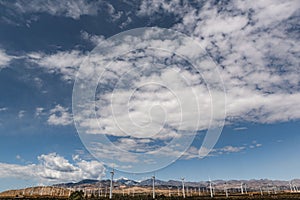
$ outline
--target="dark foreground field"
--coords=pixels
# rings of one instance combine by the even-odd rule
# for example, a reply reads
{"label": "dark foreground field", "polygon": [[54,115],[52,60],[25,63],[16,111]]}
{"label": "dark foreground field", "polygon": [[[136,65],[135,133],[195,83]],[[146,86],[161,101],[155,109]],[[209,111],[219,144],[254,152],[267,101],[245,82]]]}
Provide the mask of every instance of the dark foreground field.
{"label": "dark foreground field", "polygon": [[[210,199],[223,200],[238,200],[242,199],[247,200],[255,199],[262,200],[286,199],[298,199],[300,200],[300,193],[296,194],[286,193],[287,194],[267,195],[262,196],[257,194],[251,196],[247,195],[235,195],[229,196],[227,199],[224,195],[222,196],[215,196],[212,198],[209,196],[185,197],[187,198],[184,199],[189,200],[206,200]],[[97,200],[107,200],[110,198],[88,197],[84,197],[79,194],[72,194],[69,198],[57,197],[42,197],[44,198],[38,197],[17,197],[13,198],[9,197],[0,197],[0,200],[11,200],[15,199],[34,200],[38,199],[45,200]],[[116,195],[112,198],[115,200],[152,200],[152,196],[138,195],[134,197],[132,196],[128,196]],[[156,199],[159,200],[184,200],[182,199],[184,198],[175,196],[176,197],[168,197],[161,195],[163,196],[157,196]]]}

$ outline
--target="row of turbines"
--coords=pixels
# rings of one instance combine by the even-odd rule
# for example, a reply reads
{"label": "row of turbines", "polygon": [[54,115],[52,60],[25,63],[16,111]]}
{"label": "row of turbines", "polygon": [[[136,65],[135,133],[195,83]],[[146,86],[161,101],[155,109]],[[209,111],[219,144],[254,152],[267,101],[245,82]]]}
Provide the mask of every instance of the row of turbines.
{"label": "row of turbines", "polygon": [[[105,191],[102,191],[102,187],[101,182],[97,189],[93,188],[63,188],[51,186],[44,186],[34,187],[23,189],[22,196],[28,195],[31,196],[37,195],[41,196],[45,195],[54,196],[70,196],[72,192],[77,191],[82,191],[86,196],[90,195],[107,197],[108,192],[108,188],[109,187],[105,186]],[[184,199],[187,196],[191,196],[196,195],[200,196],[204,194],[209,194],[212,199],[216,195],[216,190],[214,182],[213,183],[209,177],[209,183],[208,187],[204,188],[196,188],[190,188],[185,185],[185,178],[181,178],[181,188],[177,185],[177,196],[182,196]],[[263,187],[259,187],[259,192],[262,197],[265,193],[269,194],[276,194],[280,191],[276,186],[268,186]],[[115,172],[113,168],[110,172],[109,198],[109,199],[113,199],[114,179]],[[238,191],[243,195],[248,193],[247,186],[245,183],[241,182]],[[152,198],[155,199],[156,197],[156,191],[155,182],[156,178],[154,174],[151,178],[152,180]],[[290,192],[293,193],[300,192],[296,184],[291,181],[289,182]],[[225,181],[223,194],[228,198],[230,193],[227,183]],[[135,192],[134,188],[127,188],[127,195],[135,196]],[[168,191],[170,197],[172,192],[174,195],[174,189],[171,193],[173,187],[168,186]],[[123,187],[122,191],[123,197],[125,194],[125,190]],[[218,190],[220,191],[220,186]]]}
{"label": "row of turbines", "polygon": [[[177,195],[186,198],[186,194],[189,194],[188,187],[185,187],[185,178],[182,177],[181,179],[182,187],[182,195],[180,195],[180,191],[178,186],[177,190],[178,188],[178,192]],[[110,189],[109,198],[112,199],[113,191],[113,184],[114,170],[113,170],[109,173],[111,174],[110,185]],[[210,196],[212,199],[215,195],[215,190],[213,186],[213,183],[210,178],[209,181],[209,190]],[[247,187],[247,186],[245,183],[241,182],[240,187],[240,192],[242,195],[247,194],[248,194]],[[155,175],[154,175],[150,178],[152,178],[152,198],[154,199],[156,198],[155,185]],[[293,192],[299,192],[298,187],[290,181],[290,191]],[[276,186],[271,188],[274,190],[272,191],[271,190],[269,186],[266,189],[268,194],[270,195],[273,192],[275,194],[277,194],[278,189]],[[228,186],[227,188],[227,184],[225,181],[224,188],[225,196],[228,197],[229,197]],[[265,195],[264,194],[264,191],[262,187],[259,187],[261,196]],[[172,187],[168,187],[169,191],[169,196],[171,196],[171,191]],[[198,194],[199,196],[201,195],[200,186],[198,190]],[[194,188],[194,193],[196,193],[196,188]],[[123,197],[124,195],[124,189],[123,191]],[[134,189],[133,191],[133,197],[134,195]]]}
{"label": "row of turbines", "polygon": [[61,197],[66,196],[70,196],[73,190],[75,189],[70,188],[66,188],[51,186],[38,186],[34,187],[31,187],[22,189],[21,192],[16,193],[16,195],[29,196],[57,196]]}

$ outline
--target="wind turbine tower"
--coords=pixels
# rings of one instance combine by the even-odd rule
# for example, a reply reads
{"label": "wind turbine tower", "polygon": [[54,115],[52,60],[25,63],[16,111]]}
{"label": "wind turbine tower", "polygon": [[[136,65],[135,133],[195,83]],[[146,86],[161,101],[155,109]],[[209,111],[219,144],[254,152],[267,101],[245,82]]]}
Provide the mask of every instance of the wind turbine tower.
{"label": "wind turbine tower", "polygon": [[289,183],[290,189],[291,194],[293,191],[292,182],[290,181]]}
{"label": "wind turbine tower", "polygon": [[262,187],[260,185],[260,191],[262,197],[263,195]]}
{"label": "wind turbine tower", "polygon": [[110,185],[110,190],[109,199],[112,199],[113,185],[113,179],[114,173],[114,169],[110,172],[111,176]]}
{"label": "wind turbine tower", "polygon": [[181,178],[182,182],[182,188],[183,198],[185,198],[185,191],[184,182],[184,178]]}
{"label": "wind turbine tower", "polygon": [[152,196],[154,200],[155,198],[155,177],[153,174],[152,179]]}
{"label": "wind turbine tower", "polygon": [[209,178],[210,188],[210,195],[212,199],[213,197],[213,193],[212,182]]}
{"label": "wind turbine tower", "polygon": [[225,190],[226,198],[228,198],[228,193],[227,182],[225,182]]}
{"label": "wind turbine tower", "polygon": [[243,184],[242,182],[240,186],[241,192],[241,194],[244,194]]}
{"label": "wind turbine tower", "polygon": [[171,197],[171,191],[172,187],[168,186],[169,192],[169,197]]}

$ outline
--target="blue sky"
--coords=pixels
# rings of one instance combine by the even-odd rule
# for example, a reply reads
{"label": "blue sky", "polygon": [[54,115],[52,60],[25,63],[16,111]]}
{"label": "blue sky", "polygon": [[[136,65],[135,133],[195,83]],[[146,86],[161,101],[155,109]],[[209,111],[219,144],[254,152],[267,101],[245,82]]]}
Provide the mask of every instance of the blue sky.
{"label": "blue sky", "polygon": [[[298,1],[259,1],[255,3],[239,1],[204,1],[200,3],[185,1],[154,1],[150,0],[118,2],[112,1],[79,1],[61,2],[56,0],[41,2],[33,0],[28,3],[17,1],[0,1],[0,182],[0,191],[13,188],[19,188],[32,185],[76,181],[87,178],[96,179],[107,178],[110,168],[102,163],[110,165],[114,162],[117,178],[122,176],[139,180],[150,177],[153,172],[140,174],[123,172],[146,168],[147,163],[132,155],[129,148],[139,152],[158,148],[170,142],[170,138],[188,138],[187,134],[196,130],[194,140],[183,156],[173,163],[155,172],[158,179],[178,179],[186,176],[186,180],[195,181],[214,179],[257,179],[264,178],[288,180],[299,177],[300,160],[296,158],[300,149],[299,142],[300,115],[299,28],[300,5]],[[179,59],[175,59],[165,68],[155,68],[156,65],[144,67],[145,72],[137,73],[140,68],[134,68],[128,63],[123,63],[119,59],[106,73],[97,91],[99,107],[97,113],[101,127],[94,128],[96,123],[92,118],[85,121],[77,121],[80,126],[76,127],[73,120],[72,99],[74,82],[78,71],[85,72],[81,65],[88,61],[90,52],[99,53],[99,45],[108,45],[107,39],[121,32],[141,27],[156,27],[165,28],[185,34],[205,49],[202,53],[211,57],[222,78],[226,100],[224,104],[226,112],[223,129],[219,139],[213,149],[206,157],[201,159],[199,150],[207,130],[206,120],[211,118],[210,107],[205,106],[207,91],[200,75],[187,68],[188,64]],[[118,103],[123,97],[121,92],[133,90],[133,85],[151,80],[166,84],[168,87],[148,88],[143,86],[134,94],[130,116],[137,123],[142,123],[145,116],[140,114],[147,112],[144,107],[170,104],[174,102],[174,107],[164,107],[164,112],[158,108],[150,110],[151,120],[158,121],[147,130],[155,130],[165,112],[174,118],[166,118],[166,125],[158,135],[149,136],[147,131],[133,128],[132,124],[119,124],[122,128],[133,131],[124,136],[117,131],[107,104],[102,103],[119,83],[120,89],[114,93],[118,116],[117,120],[126,121],[123,117],[123,110]],[[88,153],[90,146],[86,147],[82,142],[94,141],[104,135],[113,141],[112,146],[99,148],[98,160]],[[181,127],[177,126],[177,105],[168,88],[177,88],[172,91],[178,96],[186,119]],[[148,58],[145,54],[158,57],[157,64],[167,64],[159,61],[169,56],[158,51],[148,50],[139,54],[145,62]],[[193,112],[195,102],[184,91],[192,88],[196,93],[200,104],[201,118]],[[161,152],[164,157],[177,158],[177,149]],[[218,127],[222,116],[217,103],[216,121],[209,121]],[[124,155],[112,154],[113,144],[126,151]],[[212,83],[209,79],[211,71],[206,72],[203,66],[199,69],[206,77],[207,84]],[[192,85],[181,84],[180,79],[184,75]],[[201,119],[200,127],[194,128],[194,119]],[[210,94],[220,95],[218,89],[211,87]],[[116,79],[114,75],[125,72],[129,75]],[[153,104],[153,90],[159,96],[155,97],[159,104]],[[187,54],[193,55],[197,49],[188,49]],[[84,128],[85,134],[76,132],[78,127]],[[164,162],[162,158],[157,158],[157,166]],[[180,71],[179,75],[171,72],[174,68]],[[144,75],[153,73],[152,79]],[[138,101],[140,97],[144,98],[142,104]],[[107,159],[111,154],[114,160]],[[156,159],[157,154],[151,154]]]}

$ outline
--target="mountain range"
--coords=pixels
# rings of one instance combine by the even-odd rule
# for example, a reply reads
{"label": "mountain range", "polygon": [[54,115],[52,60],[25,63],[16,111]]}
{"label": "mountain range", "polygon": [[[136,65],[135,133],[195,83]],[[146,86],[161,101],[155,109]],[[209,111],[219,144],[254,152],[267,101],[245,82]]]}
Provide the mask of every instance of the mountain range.
{"label": "mountain range", "polygon": [[[249,188],[260,188],[260,187],[264,188],[269,187],[267,188],[275,187],[279,188],[289,190],[291,186],[298,188],[300,185],[300,179],[295,179],[288,181],[282,180],[278,180],[260,179],[258,180],[254,179],[249,180],[212,180],[212,184],[216,189],[221,188],[226,184],[228,188],[239,188],[241,184],[245,185]],[[55,186],[68,188],[81,187],[94,187],[105,186],[109,186],[110,182],[110,179],[102,180],[95,180],[87,179],[78,182],[74,182],[57,184]],[[124,186],[131,187],[129,186],[145,187],[152,186],[152,179],[148,179],[140,181],[131,180],[126,178],[114,179],[114,186],[116,187],[120,186]],[[182,180],[169,180],[167,181],[156,179],[155,182],[156,187],[182,187]],[[204,188],[209,187],[210,181],[203,181],[195,182],[185,181],[184,183],[186,187],[195,188],[200,188],[198,187]]]}

